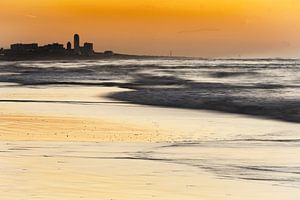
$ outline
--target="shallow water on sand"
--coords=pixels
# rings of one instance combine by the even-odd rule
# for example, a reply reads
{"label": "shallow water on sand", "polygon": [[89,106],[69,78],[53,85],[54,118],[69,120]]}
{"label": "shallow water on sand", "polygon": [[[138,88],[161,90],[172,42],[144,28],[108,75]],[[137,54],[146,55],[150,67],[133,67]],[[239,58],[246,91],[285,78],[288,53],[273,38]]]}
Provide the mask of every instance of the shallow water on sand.
{"label": "shallow water on sand", "polygon": [[[238,200],[259,199],[298,200],[300,196],[300,160],[298,154],[300,147],[300,126],[298,121],[298,91],[299,81],[298,60],[242,60],[196,60],[176,61],[154,61],[122,60],[124,61],[48,62],[2,63],[0,77],[0,161],[0,196],[6,200],[37,199],[85,199],[90,200],[107,199],[111,200],[150,199],[172,200],[177,199],[202,199],[206,200],[223,199]],[[181,87],[185,88],[176,95],[188,94],[195,99],[200,90],[211,91],[211,87],[202,82],[224,84],[216,89],[217,96],[238,96],[243,105],[250,101],[256,106],[258,98],[261,103],[279,103],[278,109],[287,109],[285,102],[294,102],[283,117],[278,117],[273,106],[269,108],[270,114],[232,112],[218,109],[178,109],[176,104],[169,105],[168,92],[172,94]],[[152,98],[147,94],[164,95],[166,106],[172,108],[148,106],[142,104],[161,105],[163,101]],[[257,85],[255,88],[237,88],[238,85]],[[199,101],[195,104],[184,99],[185,103],[200,106]],[[235,93],[227,92],[232,90],[234,84]],[[264,89],[257,87],[264,83]],[[202,85],[194,85],[200,81]],[[254,91],[256,97],[251,97]]]}
{"label": "shallow water on sand", "polygon": [[279,146],[271,141],[267,144],[263,142],[237,142],[223,141],[221,142],[209,142],[193,144],[141,143],[103,143],[69,142],[1,142],[0,147],[1,178],[0,191],[1,196],[8,200],[13,199],[80,199],[94,200],[99,199],[117,199],[121,200],[134,199],[159,199],[163,200],[180,199],[203,199],[207,200],[214,199],[285,199],[296,200],[300,197],[299,182],[299,159],[295,151],[299,151],[299,145],[293,142]]}

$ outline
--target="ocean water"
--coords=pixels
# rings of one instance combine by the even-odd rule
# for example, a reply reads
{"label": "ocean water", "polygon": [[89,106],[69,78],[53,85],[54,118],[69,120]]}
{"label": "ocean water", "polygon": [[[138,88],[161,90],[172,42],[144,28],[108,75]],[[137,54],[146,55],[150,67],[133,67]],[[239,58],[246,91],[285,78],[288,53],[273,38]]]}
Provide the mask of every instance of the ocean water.
{"label": "ocean water", "polygon": [[123,88],[132,89],[132,91],[123,92],[112,94],[109,98],[145,105],[150,105],[196,109],[200,109],[243,114],[266,118],[276,119],[295,122],[300,122],[300,60],[265,59],[259,60],[204,60],[186,59],[158,60],[142,59],[140,60],[120,60],[64,61],[6,62],[0,63],[0,82],[30,86],[72,85],[93,86],[113,86]]}

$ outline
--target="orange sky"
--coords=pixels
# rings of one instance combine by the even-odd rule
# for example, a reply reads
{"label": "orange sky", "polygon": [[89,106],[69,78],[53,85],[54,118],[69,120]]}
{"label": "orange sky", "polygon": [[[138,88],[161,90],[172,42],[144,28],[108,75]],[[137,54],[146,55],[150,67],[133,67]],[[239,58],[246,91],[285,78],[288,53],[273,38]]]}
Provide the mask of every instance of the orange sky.
{"label": "orange sky", "polygon": [[102,51],[108,49],[125,53],[146,54],[167,55],[171,49],[175,55],[214,57],[258,56],[263,57],[300,57],[300,0],[182,0],[57,0],[0,0],[0,46],[7,47],[10,43],[19,42],[38,42],[42,44],[56,41],[64,43],[71,39],[74,32],[81,34],[82,41],[94,42],[97,50]]}

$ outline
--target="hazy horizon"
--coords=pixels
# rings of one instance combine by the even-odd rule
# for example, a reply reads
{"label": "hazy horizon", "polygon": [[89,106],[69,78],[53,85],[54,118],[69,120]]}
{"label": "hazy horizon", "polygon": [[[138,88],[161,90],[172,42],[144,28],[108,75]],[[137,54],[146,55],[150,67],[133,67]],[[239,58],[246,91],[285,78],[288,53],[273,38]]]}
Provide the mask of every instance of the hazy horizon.
{"label": "hazy horizon", "polygon": [[0,3],[2,10],[0,14],[0,26],[5,28],[0,30],[0,47],[8,48],[9,44],[21,42],[26,43],[35,42],[42,44],[57,42],[65,45],[69,41],[73,41],[73,34],[78,32],[81,36],[81,42],[93,42],[97,51],[111,50],[123,53],[145,55],[169,55],[171,49],[174,56],[210,57],[263,57],[298,58],[300,54],[300,28],[299,15],[300,2],[289,0],[285,1],[255,0],[215,0],[208,2],[201,0],[179,0],[175,2],[167,1],[162,2],[153,0],[148,0],[141,2],[134,0],[115,0],[107,2],[92,0],[46,0],[42,1],[34,0],[12,0]]}

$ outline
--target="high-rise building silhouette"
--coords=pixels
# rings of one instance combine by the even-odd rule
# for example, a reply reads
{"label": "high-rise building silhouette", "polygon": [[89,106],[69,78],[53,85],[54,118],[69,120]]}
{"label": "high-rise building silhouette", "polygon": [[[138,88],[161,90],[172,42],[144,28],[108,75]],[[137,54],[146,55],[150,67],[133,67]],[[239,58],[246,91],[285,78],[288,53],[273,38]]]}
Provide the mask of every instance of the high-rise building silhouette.
{"label": "high-rise building silhouette", "polygon": [[78,34],[75,34],[74,37],[74,47],[75,51],[80,51],[80,38]]}

